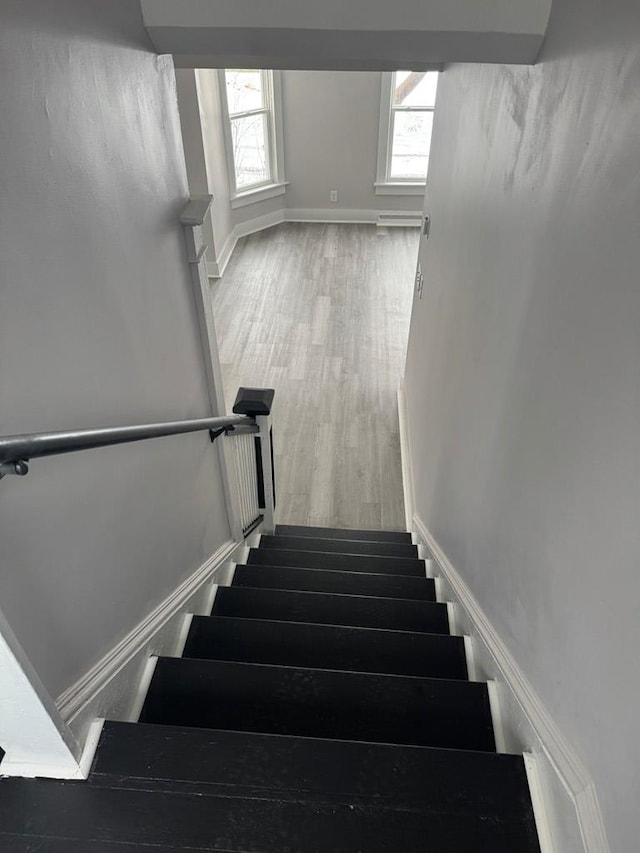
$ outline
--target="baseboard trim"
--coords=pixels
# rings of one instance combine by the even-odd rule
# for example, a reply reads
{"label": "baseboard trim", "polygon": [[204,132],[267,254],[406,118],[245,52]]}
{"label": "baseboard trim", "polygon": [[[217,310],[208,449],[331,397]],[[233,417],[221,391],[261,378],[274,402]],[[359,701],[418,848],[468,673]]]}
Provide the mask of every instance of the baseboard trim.
{"label": "baseboard trim", "polygon": [[144,618],[117,644],[77,681],[61,694],[56,701],[58,712],[83,747],[89,743],[91,732],[97,718],[133,720],[141,707],[140,687],[153,655],[177,655],[185,639],[184,629],[186,613],[205,613],[212,600],[211,583],[229,583],[233,561],[239,559],[246,544],[228,540],[206,561]]}
{"label": "baseboard trim", "polygon": [[379,224],[379,220],[392,213],[395,224],[402,219],[409,219],[414,220],[418,216],[418,222],[412,221],[413,226],[421,224],[421,212],[401,211],[384,211],[376,209],[342,209],[330,208],[322,209],[300,208],[289,208],[284,210],[284,221],[295,222],[314,222],[332,224]]}
{"label": "baseboard trim", "polygon": [[285,212],[281,209],[243,222],[236,225],[233,230],[233,235],[236,240],[240,238],[274,226],[285,221]]}
{"label": "baseboard trim", "polygon": [[609,853],[609,847],[594,784],[589,772],[559,729],[556,724],[482,609],[468,586],[453,566],[445,553],[419,516],[414,511],[412,527],[430,552],[440,574],[470,622],[474,639],[485,647],[496,665],[503,687],[511,693],[520,709],[528,727],[534,732],[542,752],[572,801],[583,841],[585,853]]}
{"label": "baseboard trim", "polygon": [[[300,208],[284,208],[268,214],[250,219],[236,225],[227,239],[215,261],[207,261],[207,274],[209,278],[218,279],[223,275],[239,239],[283,222],[338,224],[406,225],[410,227],[419,227],[421,223],[421,213],[413,211],[387,211],[375,209],[342,209],[330,208],[322,209]],[[395,221],[379,221],[390,215]]]}
{"label": "baseboard trim", "polygon": [[206,260],[206,272],[208,278],[220,278],[221,275],[219,263],[216,261],[212,261]]}
{"label": "baseboard trim", "polygon": [[422,225],[422,212],[398,211],[380,212],[377,218],[376,225],[380,227],[411,227],[420,228]]}
{"label": "baseboard trim", "polygon": [[216,277],[218,278],[222,276],[234,251],[238,238],[232,231],[222,248],[215,262],[211,264],[211,268],[215,266],[215,275],[212,276],[209,267],[209,263],[207,263],[207,273],[209,277]]}
{"label": "baseboard trim", "polygon": [[284,210],[280,210],[250,219],[235,225],[222,248],[215,261],[207,261],[207,274],[209,278],[216,279],[222,277],[232,256],[239,239],[249,235],[274,226],[284,221]]}

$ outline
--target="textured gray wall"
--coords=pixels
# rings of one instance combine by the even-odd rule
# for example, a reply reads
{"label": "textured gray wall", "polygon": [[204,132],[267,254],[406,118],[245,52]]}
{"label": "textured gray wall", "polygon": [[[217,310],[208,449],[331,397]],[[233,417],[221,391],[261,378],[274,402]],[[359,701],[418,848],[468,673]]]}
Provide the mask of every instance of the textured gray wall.
{"label": "textured gray wall", "polygon": [[[2,434],[205,416],[210,411],[179,213],[188,196],[171,60],[151,53],[136,3],[120,0],[107,3],[82,0],[4,0],[0,36],[0,428]],[[54,696],[64,690],[214,551],[229,535],[216,454],[205,433],[34,461],[27,478],[0,481],[0,595],[4,612],[42,679]]]}
{"label": "textured gray wall", "polygon": [[640,595],[640,237],[640,17],[636,0],[555,0],[548,39],[538,67],[452,66],[441,79],[426,207],[432,216],[431,239],[422,241],[421,258],[426,280],[423,299],[414,301],[406,380],[418,512],[466,580],[510,650],[595,779],[614,852],[636,850],[640,787],[637,712],[640,697],[637,630]]}

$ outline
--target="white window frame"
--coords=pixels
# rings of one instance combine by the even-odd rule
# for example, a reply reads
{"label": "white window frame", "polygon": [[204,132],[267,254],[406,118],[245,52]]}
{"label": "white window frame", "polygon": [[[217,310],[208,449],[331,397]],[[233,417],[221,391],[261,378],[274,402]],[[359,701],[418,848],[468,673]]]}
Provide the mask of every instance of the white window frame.
{"label": "white window frame", "polygon": [[413,111],[434,112],[435,107],[410,107],[393,105],[394,77],[397,72],[383,72],[381,83],[380,117],[379,128],[377,170],[376,180],[374,186],[376,195],[424,195],[426,180],[418,181],[408,179],[390,178],[391,166],[394,120],[395,112],[406,111]]}
{"label": "white window frame", "polygon": [[244,189],[237,188],[231,129],[231,121],[228,104],[225,69],[219,69],[218,76],[222,109],[226,158],[230,190],[230,204],[233,209],[285,194],[288,182],[284,178],[284,163],[282,93],[281,75],[280,71],[260,70],[265,106],[261,108],[232,114],[236,117],[262,114],[266,115],[267,135],[266,144],[271,176],[267,181]]}

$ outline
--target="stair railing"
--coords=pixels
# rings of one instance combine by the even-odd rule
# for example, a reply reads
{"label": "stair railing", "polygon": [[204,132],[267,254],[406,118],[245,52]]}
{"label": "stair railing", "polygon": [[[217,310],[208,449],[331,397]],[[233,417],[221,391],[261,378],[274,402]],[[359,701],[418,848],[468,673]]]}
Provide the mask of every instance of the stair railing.
{"label": "stair railing", "polygon": [[256,425],[235,427],[232,434],[237,437],[230,445],[233,461],[242,534],[244,538],[262,522],[264,532],[273,533],[275,526],[275,509],[276,505],[271,408],[275,391],[271,389],[240,388],[233,407],[233,413],[247,415],[254,419]]}
{"label": "stair railing", "polygon": [[126,426],[27,434],[0,437],[0,478],[9,475],[25,476],[29,471],[29,462],[35,458],[59,455],[95,448],[140,441],[172,435],[208,430],[212,441],[223,435],[233,438],[237,497],[241,508],[242,533],[244,538],[263,521],[266,532],[272,532],[274,528],[275,496],[271,418],[271,406],[274,395],[273,389],[240,388],[233,409],[234,415]]}
{"label": "stair railing", "polygon": [[[272,389],[240,388],[233,409],[234,415],[138,425],[5,436],[0,438],[0,479],[9,475],[26,476],[32,459],[198,431],[209,431],[212,443],[222,436],[227,436],[233,448],[232,463],[228,468],[234,506],[240,506],[242,536],[246,536],[262,522],[266,532],[273,532],[275,504],[271,418]],[[0,669],[2,688],[0,698],[4,708],[2,742],[5,753],[2,763],[2,773],[11,776],[46,777],[61,779],[83,779],[88,775],[100,728],[92,728],[81,745],[60,715],[54,701],[42,683],[0,609]],[[228,503],[231,527],[233,531],[232,510]],[[240,531],[234,531],[234,539],[240,540]]]}

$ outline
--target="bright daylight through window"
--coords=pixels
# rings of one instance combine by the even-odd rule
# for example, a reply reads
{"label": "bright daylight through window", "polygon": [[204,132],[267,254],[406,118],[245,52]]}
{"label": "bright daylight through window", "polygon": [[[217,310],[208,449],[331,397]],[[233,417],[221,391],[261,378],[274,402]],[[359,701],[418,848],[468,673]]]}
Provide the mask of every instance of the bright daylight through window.
{"label": "bright daylight through window", "polygon": [[236,198],[248,195],[255,201],[254,192],[264,198],[270,189],[282,186],[282,164],[280,154],[280,128],[279,79],[276,72],[261,70],[226,69],[221,74],[223,97],[227,115],[226,129],[227,151],[233,193]]}
{"label": "bright daylight through window", "polygon": [[381,107],[377,187],[382,190],[395,187],[400,194],[414,186],[418,192],[423,189],[427,176],[438,76],[438,72],[397,71],[383,76]]}

